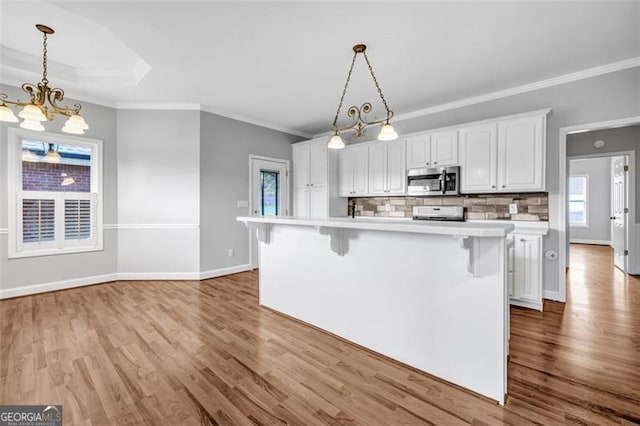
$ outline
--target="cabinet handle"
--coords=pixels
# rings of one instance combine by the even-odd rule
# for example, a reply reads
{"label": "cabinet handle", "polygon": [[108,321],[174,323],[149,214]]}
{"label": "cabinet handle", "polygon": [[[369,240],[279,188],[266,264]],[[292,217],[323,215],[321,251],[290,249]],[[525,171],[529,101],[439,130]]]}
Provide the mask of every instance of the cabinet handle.
{"label": "cabinet handle", "polygon": [[426,162],[426,165],[430,165],[430,163],[428,162]]}
{"label": "cabinet handle", "polygon": [[313,186],[315,184],[310,184],[310,186]]}
{"label": "cabinet handle", "polygon": [[433,162],[434,165],[439,164],[437,162]]}
{"label": "cabinet handle", "polygon": [[521,238],[520,240],[521,242],[525,242],[528,241],[524,238]]}
{"label": "cabinet handle", "polygon": [[502,188],[506,188],[506,185],[502,185]]}
{"label": "cabinet handle", "polygon": [[497,187],[494,185],[492,185],[491,188],[494,189]]}

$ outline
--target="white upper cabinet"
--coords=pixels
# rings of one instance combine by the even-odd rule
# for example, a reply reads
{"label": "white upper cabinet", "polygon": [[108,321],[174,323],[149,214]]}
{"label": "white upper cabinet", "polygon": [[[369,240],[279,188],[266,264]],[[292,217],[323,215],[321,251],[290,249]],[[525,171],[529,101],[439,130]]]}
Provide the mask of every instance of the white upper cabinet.
{"label": "white upper cabinet", "polygon": [[432,166],[443,166],[458,165],[458,130],[452,130],[454,131],[439,132],[431,134],[431,160]]}
{"label": "white upper cabinet", "polygon": [[498,170],[498,188],[502,191],[521,191],[544,190],[544,169],[545,153],[544,134],[545,130],[544,115],[511,120],[498,123],[498,162],[500,166]]}
{"label": "white upper cabinet", "polygon": [[492,192],[496,191],[497,171],[497,126],[494,122],[493,124],[485,124],[463,128],[459,130],[459,139],[461,172],[461,192]]}
{"label": "white upper cabinet", "polygon": [[431,139],[430,135],[418,135],[406,139],[407,163],[407,168],[423,168],[431,166],[431,162],[430,143]]}
{"label": "white upper cabinet", "polygon": [[339,171],[340,193],[339,195],[343,197],[363,195],[368,195],[369,173],[369,145],[355,145],[346,148],[340,152],[339,162],[340,166]]}
{"label": "white upper cabinet", "polygon": [[404,141],[394,141],[373,143],[369,147],[369,193],[374,194],[404,194],[406,191],[406,176],[405,145]]}
{"label": "white upper cabinet", "polygon": [[545,174],[546,112],[532,115],[505,120],[498,120],[494,123],[466,127],[459,130],[459,140],[461,175],[461,193],[501,192],[528,192],[545,190]]}
{"label": "white upper cabinet", "polygon": [[292,146],[293,171],[292,169],[294,189],[309,187],[309,157],[310,149],[309,144],[297,144]]}
{"label": "white upper cabinet", "polygon": [[407,157],[407,168],[419,168],[458,165],[458,130],[452,131],[438,132],[430,134],[419,135],[408,138],[406,143]]}
{"label": "white upper cabinet", "polygon": [[301,143],[293,145],[293,161],[294,167],[293,172],[294,188],[321,186],[327,184],[328,164],[327,158],[328,152],[326,141],[321,139],[307,143]]}
{"label": "white upper cabinet", "polygon": [[406,185],[407,177],[405,155],[405,146],[404,141],[395,141],[387,142],[387,193],[394,194],[404,194],[406,191]]}
{"label": "white upper cabinet", "polygon": [[327,141],[323,139],[309,143],[309,184],[314,187],[317,186],[327,185],[328,163],[327,161],[328,155]]}

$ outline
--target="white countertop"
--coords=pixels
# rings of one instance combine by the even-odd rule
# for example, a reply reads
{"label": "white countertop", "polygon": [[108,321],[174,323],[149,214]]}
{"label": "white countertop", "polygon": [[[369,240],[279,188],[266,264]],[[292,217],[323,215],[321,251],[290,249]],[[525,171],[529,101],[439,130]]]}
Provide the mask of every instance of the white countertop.
{"label": "white countertop", "polygon": [[506,222],[501,223],[487,222],[453,222],[419,221],[400,219],[371,219],[357,218],[353,219],[348,217],[342,218],[304,218],[285,216],[275,217],[246,216],[237,218],[238,221],[246,223],[278,224],[283,225],[306,226],[349,229],[355,229],[396,232],[479,237],[504,237],[516,228],[513,224]]}

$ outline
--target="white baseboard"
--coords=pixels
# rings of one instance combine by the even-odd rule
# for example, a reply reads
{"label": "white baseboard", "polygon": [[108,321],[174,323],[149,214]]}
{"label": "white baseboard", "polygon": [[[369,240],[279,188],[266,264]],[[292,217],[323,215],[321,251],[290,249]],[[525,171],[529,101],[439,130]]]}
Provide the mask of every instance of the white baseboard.
{"label": "white baseboard", "polygon": [[212,270],[206,271],[202,271],[200,274],[200,280],[208,279],[226,275],[228,275],[251,270],[252,268],[250,264],[243,264],[240,265],[229,267]]}
{"label": "white baseboard", "polygon": [[108,274],[74,279],[41,284],[20,287],[9,289],[0,289],[0,299],[10,298],[41,293],[66,289],[114,281],[119,279],[117,272],[112,274]]}
{"label": "white baseboard", "polygon": [[0,289],[0,299],[4,299],[30,295],[91,285],[122,280],[190,280],[195,281],[218,277],[248,271],[252,269],[248,263],[240,265],[201,272],[169,273],[117,273],[94,276],[41,284],[20,287],[8,289]]}
{"label": "white baseboard", "polygon": [[599,245],[604,245],[609,246],[611,245],[611,241],[605,240],[583,239],[578,239],[570,238],[570,243],[584,244]]}
{"label": "white baseboard", "polygon": [[510,299],[510,305],[518,306],[531,309],[537,310],[542,312],[543,310],[543,302],[523,301],[525,300]]}
{"label": "white baseboard", "polygon": [[543,293],[543,298],[546,299],[556,301],[565,302],[565,300],[562,300],[560,293],[561,292],[556,291],[544,290]]}
{"label": "white baseboard", "polygon": [[118,280],[200,280],[200,274],[197,272],[162,272],[140,273],[121,272],[117,274],[118,276]]}

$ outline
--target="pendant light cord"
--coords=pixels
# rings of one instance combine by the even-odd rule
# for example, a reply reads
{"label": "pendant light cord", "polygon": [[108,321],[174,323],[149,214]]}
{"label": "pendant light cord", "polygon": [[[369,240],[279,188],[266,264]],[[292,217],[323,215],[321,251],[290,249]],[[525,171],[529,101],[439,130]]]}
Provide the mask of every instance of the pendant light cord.
{"label": "pendant light cord", "polygon": [[367,64],[373,80],[384,106],[387,113],[387,121],[391,118],[390,115],[390,111],[379,84],[373,70],[367,55],[366,52],[362,52],[364,56],[365,60]]}
{"label": "pendant light cord", "polygon": [[[350,81],[356,58],[358,53],[356,52],[355,51],[350,67],[347,78],[337,110],[332,125],[334,129],[337,129],[337,122],[340,111],[343,104],[344,98],[346,94],[347,88]],[[385,105],[386,107],[386,102]]]}

